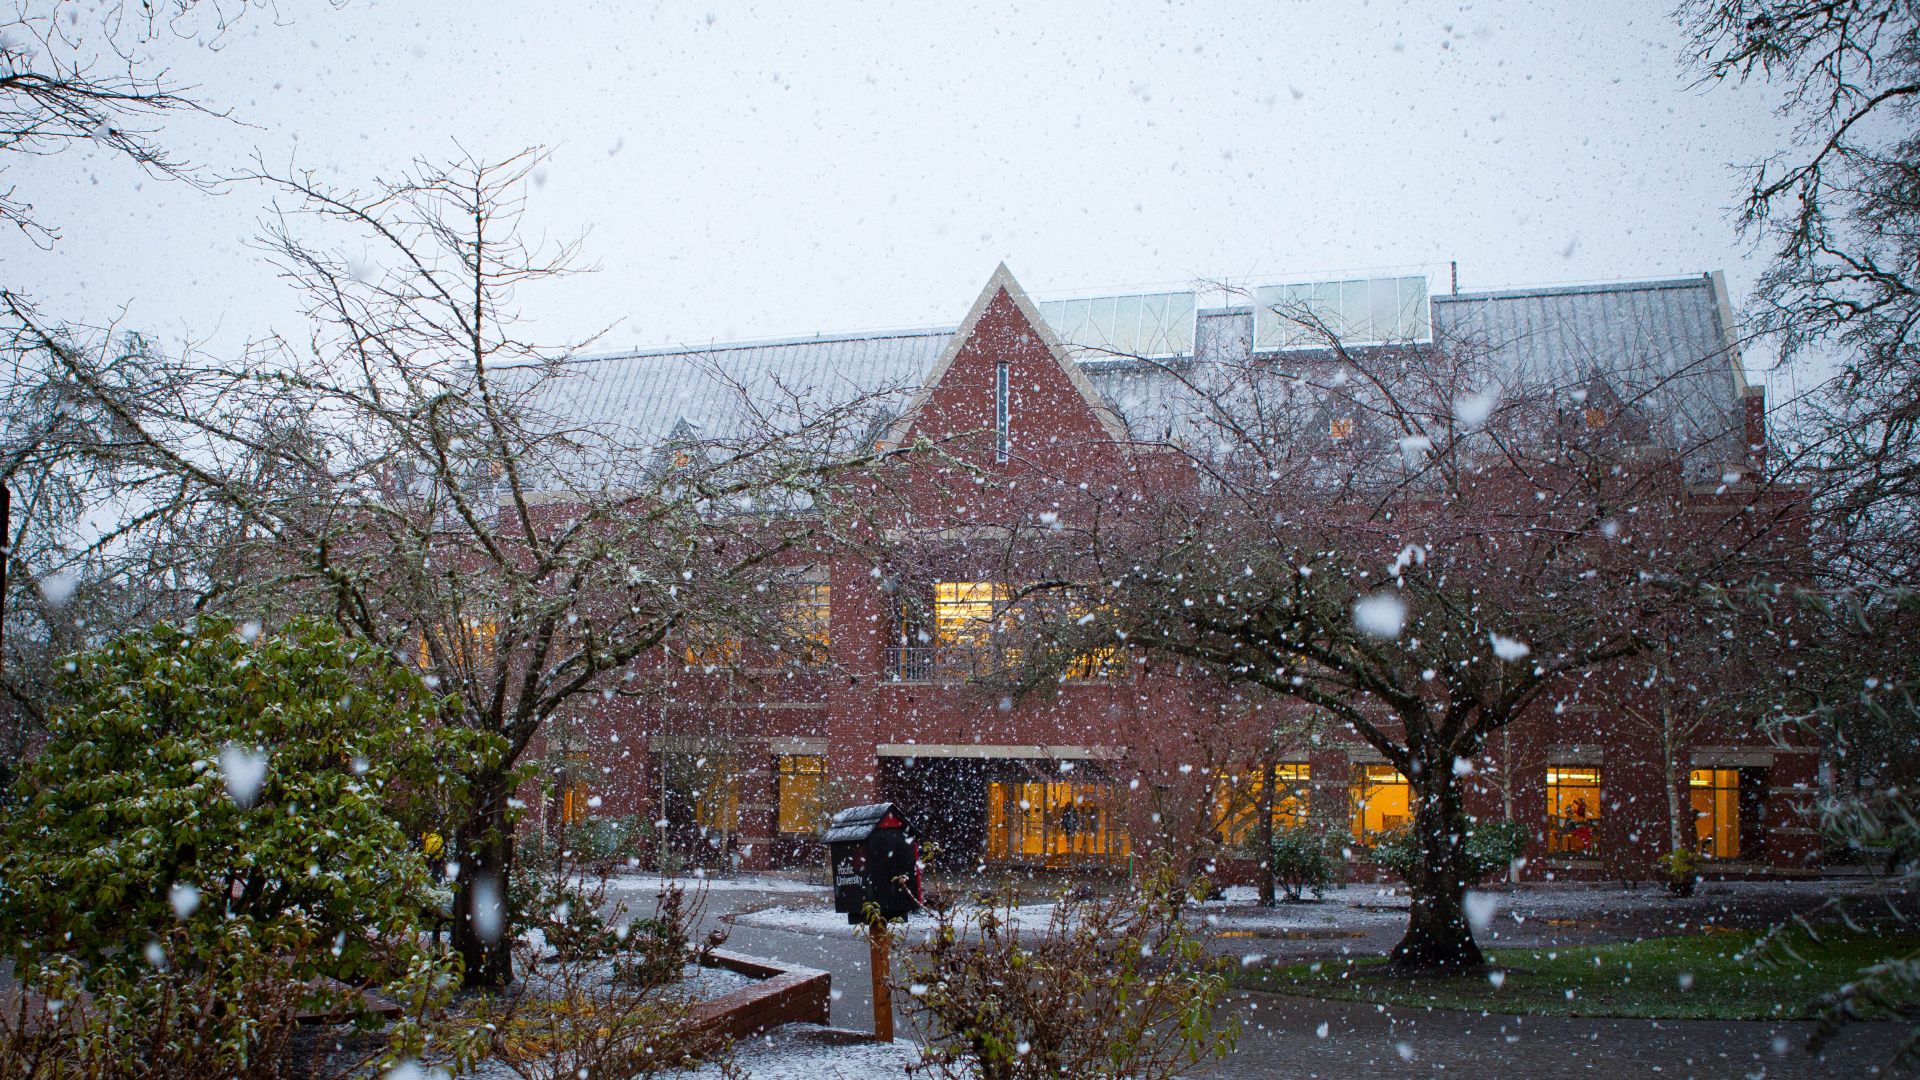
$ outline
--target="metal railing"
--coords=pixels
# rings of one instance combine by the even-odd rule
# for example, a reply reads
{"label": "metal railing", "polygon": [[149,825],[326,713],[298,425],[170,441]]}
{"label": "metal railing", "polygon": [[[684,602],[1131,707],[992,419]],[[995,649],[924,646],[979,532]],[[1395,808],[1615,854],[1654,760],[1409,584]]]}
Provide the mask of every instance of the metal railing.
{"label": "metal railing", "polygon": [[[901,683],[961,682],[982,677],[1016,664],[1018,658],[989,648],[955,646],[894,646],[887,647],[883,669],[891,681]],[[1064,672],[1066,682],[1113,678],[1125,673],[1119,657],[1100,655],[1078,657]]]}

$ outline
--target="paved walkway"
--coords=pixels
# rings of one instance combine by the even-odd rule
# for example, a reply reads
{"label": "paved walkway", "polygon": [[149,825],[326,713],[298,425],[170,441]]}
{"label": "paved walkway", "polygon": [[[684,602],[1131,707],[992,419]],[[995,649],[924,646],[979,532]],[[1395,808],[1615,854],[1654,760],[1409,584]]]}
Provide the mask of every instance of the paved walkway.
{"label": "paved walkway", "polygon": [[1237,1053],[1205,1075],[1223,1078],[1320,1078],[1324,1080],[1375,1080],[1404,1077],[1688,1077],[1710,1080],[1751,1077],[1784,1080],[1870,1077],[1890,1056],[1902,1033],[1895,1025],[1870,1025],[1849,1033],[1817,1061],[1803,1050],[1810,1023],[1616,1020],[1480,1015],[1444,1010],[1389,1008],[1240,992],[1227,1003],[1244,1024]]}
{"label": "paved walkway", "polygon": [[[1481,1015],[1444,1010],[1392,1008],[1237,991],[1223,1006],[1243,1023],[1239,1051],[1204,1075],[1223,1078],[1317,1078],[1337,1080],[1448,1076],[1545,1078],[1607,1076],[1723,1078],[1851,1078],[1877,1075],[1903,1033],[1899,1025],[1865,1025],[1847,1034],[1817,1060],[1803,1050],[1810,1023],[1782,1022],[1651,1021]],[[705,922],[729,928],[729,949],[828,970],[832,975],[834,1025],[868,1030],[871,1016],[867,946],[848,932],[830,933],[722,922],[725,914],[766,906],[822,903],[825,892],[737,888],[722,881],[709,897]],[[1499,945],[1562,944],[1676,931],[1709,918],[1716,923],[1746,923],[1748,895],[1707,895],[1664,912],[1657,927],[1607,917],[1495,922]],[[1350,951],[1375,954],[1391,946],[1399,928],[1369,927],[1361,938],[1300,938],[1222,937],[1213,946],[1221,951],[1293,957]],[[1797,906],[1798,896],[1760,898],[1770,917]],[[911,1038],[906,1016],[896,1007],[896,1028]],[[647,897],[629,895],[633,908],[643,915]],[[1575,902],[1595,907],[1599,898],[1581,897]]]}

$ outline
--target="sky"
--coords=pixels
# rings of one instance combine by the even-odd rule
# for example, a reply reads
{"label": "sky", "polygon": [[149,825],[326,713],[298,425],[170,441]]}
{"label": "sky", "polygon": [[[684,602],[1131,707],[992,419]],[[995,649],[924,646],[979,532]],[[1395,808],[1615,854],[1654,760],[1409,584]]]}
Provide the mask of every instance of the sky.
{"label": "sky", "polygon": [[[502,157],[539,144],[552,155],[529,191],[525,227],[534,237],[579,238],[593,272],[525,291],[518,299],[529,337],[558,346],[607,330],[595,350],[957,322],[1001,260],[1038,299],[1228,280],[1245,284],[1408,268],[1433,270],[1437,290],[1455,260],[1462,289],[1727,272],[1737,301],[1751,287],[1761,256],[1738,237],[1728,211],[1742,189],[1733,168],[1784,143],[1763,88],[1693,87],[1669,0],[1549,3],[1289,2],[642,4],[282,0],[277,11],[252,11],[213,43],[165,39],[152,56],[229,119],[169,120],[162,140],[215,172],[241,172],[252,156],[352,185],[400,172],[412,158]],[[290,292],[250,242],[273,198],[262,186],[234,183],[213,194],[155,179],[91,149],[7,163],[4,177],[65,235],[49,252],[12,235],[0,241],[0,273],[56,317],[137,327],[165,341],[227,350],[269,332],[300,334]]]}

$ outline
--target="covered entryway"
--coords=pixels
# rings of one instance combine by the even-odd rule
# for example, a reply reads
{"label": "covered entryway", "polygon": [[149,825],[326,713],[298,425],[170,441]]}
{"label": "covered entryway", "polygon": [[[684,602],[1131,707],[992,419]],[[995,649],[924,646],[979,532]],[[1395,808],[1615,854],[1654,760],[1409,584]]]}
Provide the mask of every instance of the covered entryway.
{"label": "covered entryway", "polygon": [[880,795],[913,811],[924,842],[934,846],[934,865],[942,870],[959,871],[994,865],[1079,870],[1125,868],[1131,849],[1125,825],[1125,785],[1112,778],[1108,765],[1121,755],[1114,749],[1062,746],[884,744],[878,749]]}

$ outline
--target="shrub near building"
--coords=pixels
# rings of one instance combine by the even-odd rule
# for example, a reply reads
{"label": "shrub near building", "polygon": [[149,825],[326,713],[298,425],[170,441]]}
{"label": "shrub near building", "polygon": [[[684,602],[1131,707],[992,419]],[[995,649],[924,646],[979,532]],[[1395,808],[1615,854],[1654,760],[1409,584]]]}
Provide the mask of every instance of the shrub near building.
{"label": "shrub near building", "polygon": [[421,814],[440,793],[434,754],[482,752],[483,746],[423,735],[434,726],[440,704],[419,678],[364,641],[348,637],[328,622],[298,620],[272,636],[236,631],[230,622],[206,617],[188,626],[159,625],[70,660],[50,744],[26,770],[0,840],[0,942],[24,967],[62,955],[93,969],[195,968],[207,960],[198,953],[244,925],[257,943],[281,942],[302,975],[327,974],[358,984],[377,983],[405,966],[404,953],[434,902],[427,865],[394,813]]}

